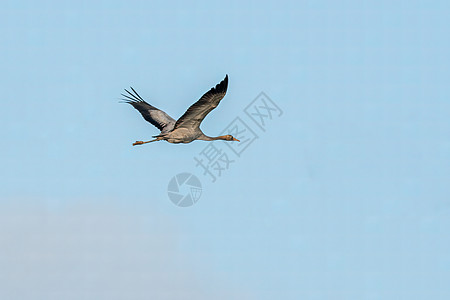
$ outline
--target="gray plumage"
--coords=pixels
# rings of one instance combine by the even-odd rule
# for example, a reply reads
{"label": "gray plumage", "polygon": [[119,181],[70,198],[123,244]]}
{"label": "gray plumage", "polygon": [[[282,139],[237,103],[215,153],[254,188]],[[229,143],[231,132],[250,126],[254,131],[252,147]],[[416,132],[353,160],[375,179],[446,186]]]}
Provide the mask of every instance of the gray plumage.
{"label": "gray plumage", "polygon": [[228,74],[225,79],[205,93],[199,100],[189,107],[187,111],[176,121],[165,112],[149,104],[131,87],[132,92],[125,89],[126,94],[122,94],[124,102],[130,104],[142,114],[143,118],[158,128],[162,132],[158,135],[154,136],[156,139],[147,142],[137,141],[132,145],[139,145],[155,141],[165,140],[171,143],[189,143],[196,139],[210,141],[217,140],[240,141],[229,135],[210,137],[205,135],[199,127],[204,118],[215,108],[216,108],[225,95],[228,87]]}
{"label": "gray plumage", "polygon": [[161,134],[169,132],[174,128],[176,121],[165,112],[149,104],[131,87],[132,92],[125,89],[125,91],[129,95],[120,94],[127,99],[123,99],[123,101],[131,105],[140,112],[144,119],[149,122],[160,130]]}

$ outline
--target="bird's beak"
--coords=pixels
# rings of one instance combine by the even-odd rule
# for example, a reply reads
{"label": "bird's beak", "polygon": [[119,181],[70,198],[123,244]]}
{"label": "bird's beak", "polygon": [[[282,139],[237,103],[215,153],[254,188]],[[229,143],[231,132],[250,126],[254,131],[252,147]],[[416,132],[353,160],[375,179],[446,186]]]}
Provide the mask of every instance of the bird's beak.
{"label": "bird's beak", "polygon": [[235,138],[233,138],[233,141],[237,141],[239,142],[241,141]]}

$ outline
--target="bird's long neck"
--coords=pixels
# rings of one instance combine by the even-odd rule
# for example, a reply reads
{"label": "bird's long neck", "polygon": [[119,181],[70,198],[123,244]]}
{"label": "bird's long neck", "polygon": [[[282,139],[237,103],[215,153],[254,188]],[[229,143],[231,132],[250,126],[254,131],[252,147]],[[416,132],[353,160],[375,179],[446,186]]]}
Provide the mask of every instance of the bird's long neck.
{"label": "bird's long neck", "polygon": [[226,140],[226,137],[224,136],[211,137],[204,134],[201,135],[201,136],[196,139],[201,140],[210,141],[219,140]]}

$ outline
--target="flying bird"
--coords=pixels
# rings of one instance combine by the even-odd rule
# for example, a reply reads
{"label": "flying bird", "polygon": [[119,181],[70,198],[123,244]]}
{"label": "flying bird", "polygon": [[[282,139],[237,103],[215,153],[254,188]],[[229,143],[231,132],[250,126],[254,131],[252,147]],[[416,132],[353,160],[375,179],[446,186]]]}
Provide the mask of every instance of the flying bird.
{"label": "flying bird", "polygon": [[131,87],[131,92],[125,89],[126,94],[120,94],[124,97],[123,102],[130,104],[141,113],[144,119],[156,127],[161,131],[159,135],[153,136],[155,139],[147,141],[136,141],[133,146],[157,141],[164,140],[170,143],[189,143],[195,140],[214,141],[214,140],[239,141],[231,135],[227,135],[212,137],[205,135],[199,127],[204,118],[216,107],[224,97],[226,93],[228,84],[228,74],[222,81],[203,95],[199,100],[189,107],[185,113],[177,120],[174,119],[163,111],[149,104]]}

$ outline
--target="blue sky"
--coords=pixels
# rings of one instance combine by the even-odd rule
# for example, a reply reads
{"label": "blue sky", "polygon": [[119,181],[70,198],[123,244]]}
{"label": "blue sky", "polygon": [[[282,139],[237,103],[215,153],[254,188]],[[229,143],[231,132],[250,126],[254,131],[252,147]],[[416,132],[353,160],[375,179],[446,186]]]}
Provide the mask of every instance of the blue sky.
{"label": "blue sky", "polygon": [[[450,155],[449,49],[449,4],[443,1],[242,1],[185,3],[181,1],[6,1],[0,13],[2,83],[0,188],[0,294],[2,299],[354,299],[449,299],[450,289],[445,279],[450,277],[449,203]],[[149,138],[159,132],[128,105],[118,103],[122,90],[132,85],[147,101],[176,118],[209,89],[226,76],[230,77],[228,92],[220,106],[207,117],[201,127],[207,135],[218,135],[237,115],[248,121],[259,137],[213,184],[195,165],[194,157],[206,147],[206,141],[177,146],[162,142],[131,148],[132,142]],[[204,185],[200,201],[189,208],[178,208],[168,199],[167,186],[172,176],[182,172],[195,173]],[[264,133],[247,119],[243,109],[261,92],[266,93],[284,112],[268,124]]]}

